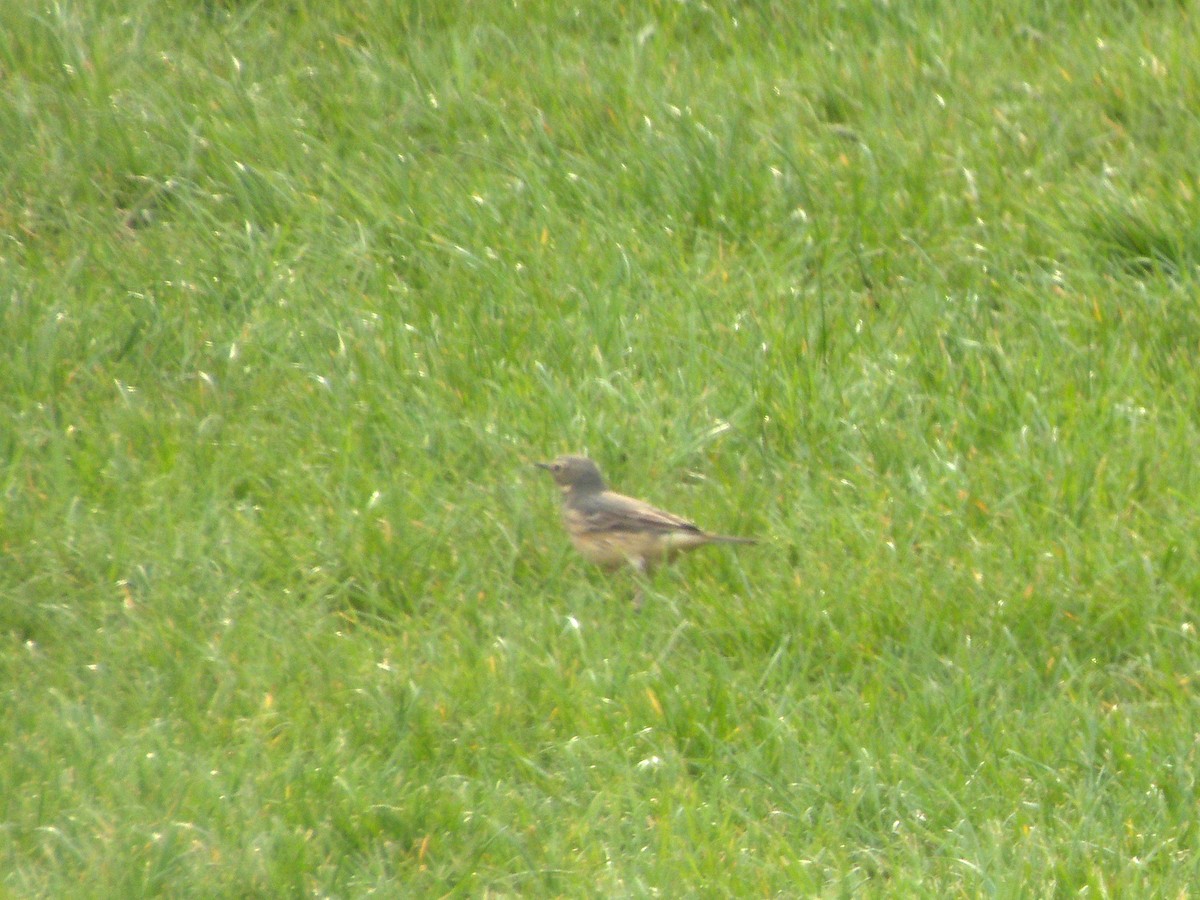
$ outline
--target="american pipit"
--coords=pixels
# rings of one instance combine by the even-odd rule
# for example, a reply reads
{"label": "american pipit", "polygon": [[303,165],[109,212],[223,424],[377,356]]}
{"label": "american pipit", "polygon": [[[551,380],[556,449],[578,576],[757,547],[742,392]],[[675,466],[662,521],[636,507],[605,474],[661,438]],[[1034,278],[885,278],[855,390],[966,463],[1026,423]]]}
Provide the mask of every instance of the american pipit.
{"label": "american pipit", "polygon": [[655,508],[644,502],[608,490],[598,467],[591,459],[579,456],[562,456],[549,463],[535,463],[538,467],[548,470],[562,491],[564,521],[572,544],[587,560],[610,570],[626,564],[647,575],[661,560],[669,562],[678,554],[710,543],[753,544],[755,539],[709,533],[683,518]]}

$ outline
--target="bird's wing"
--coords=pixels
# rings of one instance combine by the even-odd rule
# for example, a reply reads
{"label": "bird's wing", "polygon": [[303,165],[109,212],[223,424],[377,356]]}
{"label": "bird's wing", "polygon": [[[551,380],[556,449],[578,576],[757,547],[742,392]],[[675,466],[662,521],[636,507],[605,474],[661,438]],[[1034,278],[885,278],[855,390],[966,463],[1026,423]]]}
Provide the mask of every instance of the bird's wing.
{"label": "bird's wing", "polygon": [[703,531],[693,523],[683,518],[656,508],[636,499],[612,492],[605,492],[590,498],[576,510],[586,531],[599,532],[646,532],[662,534],[681,532],[703,535]]}

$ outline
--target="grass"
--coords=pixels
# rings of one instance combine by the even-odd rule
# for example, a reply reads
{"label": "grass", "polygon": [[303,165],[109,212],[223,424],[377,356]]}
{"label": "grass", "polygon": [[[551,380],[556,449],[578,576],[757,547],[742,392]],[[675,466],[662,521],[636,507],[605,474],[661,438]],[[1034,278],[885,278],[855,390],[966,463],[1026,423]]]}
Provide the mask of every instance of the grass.
{"label": "grass", "polygon": [[[1190,896],[1200,878],[1196,833],[1197,533],[1198,174],[1196,18],[1184,3],[737,4],[135,3],[11,4],[0,11],[0,490],[0,690],[0,883],[11,896],[676,896]],[[713,548],[660,575],[635,616],[628,581],[606,579],[574,557],[558,527],[553,486],[527,463],[569,450],[590,452],[618,486],[722,531],[759,535],[759,548]]]}

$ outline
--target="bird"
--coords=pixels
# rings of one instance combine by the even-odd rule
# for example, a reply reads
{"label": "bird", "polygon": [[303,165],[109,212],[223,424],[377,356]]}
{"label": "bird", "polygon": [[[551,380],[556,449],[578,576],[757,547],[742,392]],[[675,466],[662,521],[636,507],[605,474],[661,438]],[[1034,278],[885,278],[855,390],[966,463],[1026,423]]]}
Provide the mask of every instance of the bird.
{"label": "bird", "polygon": [[[650,575],[660,563],[672,561],[678,554],[709,544],[756,544],[757,539],[712,533],[703,530],[689,520],[654,507],[643,501],[608,490],[606,483],[597,464],[585,456],[565,455],[548,462],[535,463],[536,467],[549,471],[562,492],[564,523],[572,544],[585,559],[609,571],[628,565],[643,575]],[[640,590],[635,598],[635,605],[640,605]]]}

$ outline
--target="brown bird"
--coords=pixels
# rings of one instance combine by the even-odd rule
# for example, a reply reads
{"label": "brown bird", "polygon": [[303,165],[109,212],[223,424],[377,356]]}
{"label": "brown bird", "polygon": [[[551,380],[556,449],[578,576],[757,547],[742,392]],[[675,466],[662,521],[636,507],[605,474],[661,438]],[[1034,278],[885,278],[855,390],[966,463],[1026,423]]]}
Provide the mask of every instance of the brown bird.
{"label": "brown bird", "polygon": [[653,507],[642,501],[608,490],[598,466],[585,456],[560,456],[552,462],[535,464],[551,473],[563,494],[563,517],[572,545],[588,560],[610,571],[628,564],[641,573],[649,574],[662,561],[670,562],[680,553],[711,543],[754,544],[756,539],[708,533],[684,518]]}

